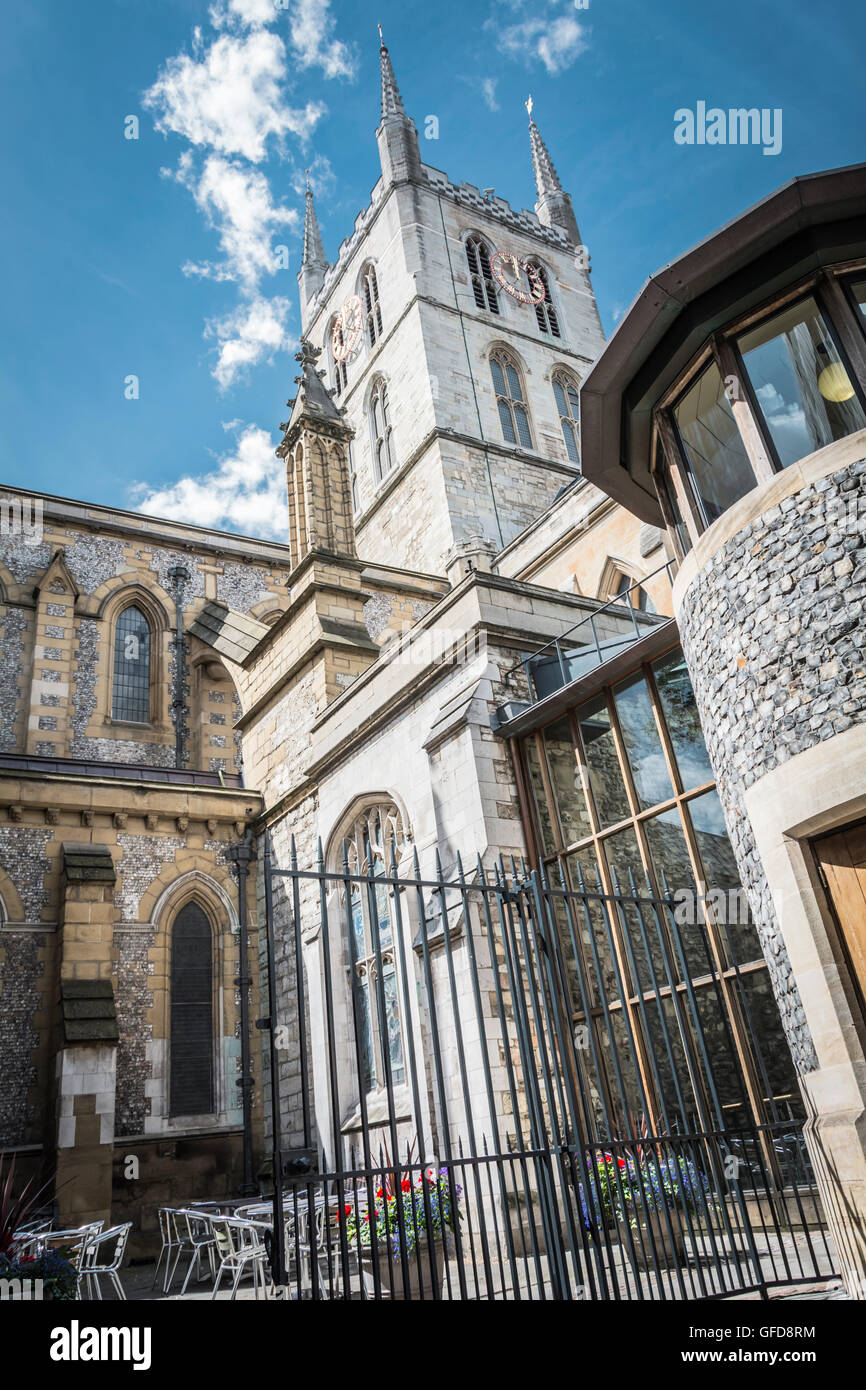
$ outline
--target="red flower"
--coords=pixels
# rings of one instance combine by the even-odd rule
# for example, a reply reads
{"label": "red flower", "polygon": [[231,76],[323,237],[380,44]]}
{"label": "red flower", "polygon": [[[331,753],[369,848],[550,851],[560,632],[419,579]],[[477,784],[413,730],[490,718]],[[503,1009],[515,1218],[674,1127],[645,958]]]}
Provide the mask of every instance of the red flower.
{"label": "red flower", "polygon": [[344,1208],[344,1215],[349,1217],[352,1213],[353,1208],[351,1204],[347,1203]]}
{"label": "red flower", "polygon": [[621,1158],[618,1158],[618,1163],[620,1168],[626,1168],[626,1161]]}
{"label": "red flower", "polygon": [[383,1197],[383,1190],[384,1189],[380,1188],[376,1190],[376,1197],[380,1199]]}
{"label": "red flower", "polygon": [[412,1186],[411,1181],[407,1179],[403,1179],[401,1183],[401,1189],[405,1192],[411,1191]]}

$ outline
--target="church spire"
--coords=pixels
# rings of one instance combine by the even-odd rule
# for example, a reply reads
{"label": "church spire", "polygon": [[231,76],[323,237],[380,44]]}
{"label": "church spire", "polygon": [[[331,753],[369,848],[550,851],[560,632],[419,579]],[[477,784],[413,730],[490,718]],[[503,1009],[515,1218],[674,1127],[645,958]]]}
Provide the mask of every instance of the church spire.
{"label": "church spire", "polygon": [[305,201],[305,215],[302,266],[327,266],[322,240],[315,207],[313,193],[307,178]]}
{"label": "church spire", "polygon": [[385,184],[400,183],[420,176],[421,164],[417,133],[414,123],[407,115],[397,83],[388,49],[384,43],[380,24],[379,28],[381,79],[381,116],[377,134],[382,171]]}
{"label": "church spire", "polygon": [[381,80],[381,111],[382,119],[395,116],[406,119],[406,114],[392,65],[388,49],[384,43],[381,24],[379,25]]}
{"label": "church spire", "polygon": [[532,116],[534,102],[530,95],[526,104],[529,120],[530,142],[533,170],[538,197],[535,207],[539,219],[544,225],[557,227],[564,232],[574,244],[580,244],[580,236],[570,197],[563,189],[555,167],[542,136]]}
{"label": "church spire", "polygon": [[305,216],[302,260],[298,277],[301,301],[302,320],[304,319],[307,307],[322,286],[328,265],[324,250],[312,192],[308,176],[305,197]]}

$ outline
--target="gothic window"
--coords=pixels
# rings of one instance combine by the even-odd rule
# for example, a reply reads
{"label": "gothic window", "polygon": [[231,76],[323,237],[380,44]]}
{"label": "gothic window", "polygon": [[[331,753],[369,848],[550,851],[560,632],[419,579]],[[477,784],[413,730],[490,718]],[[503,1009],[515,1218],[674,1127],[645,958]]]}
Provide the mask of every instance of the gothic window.
{"label": "gothic window", "polygon": [[170,1115],[209,1115],[214,1109],[213,1026],[213,944],[211,923],[203,910],[196,902],[190,902],[181,909],[175,920],[172,932],[170,982]]}
{"label": "gothic window", "polygon": [[364,308],[367,338],[369,346],[374,346],[382,334],[383,327],[377,279],[375,268],[371,263],[365,270],[362,277],[362,299]]}
{"label": "gothic window", "polygon": [[395,462],[392,444],[392,431],[387,386],[384,380],[380,378],[375,383],[370,397],[369,412],[375,473],[378,480],[384,478],[393,467]]}
{"label": "gothic window", "polygon": [[554,374],[552,382],[554,394],[564,440],[569,460],[576,464],[580,464],[579,443],[579,394],[577,384],[567,373],[559,371]]}
{"label": "gothic window", "polygon": [[551,298],[548,276],[546,270],[537,260],[533,264],[544,286],[545,292],[545,299],[535,306],[535,311],[539,329],[543,332],[559,338],[561,333],[557,314]]}
{"label": "gothic window", "polygon": [[348,954],[357,1030],[359,1079],[366,1093],[385,1087],[389,1065],[392,1085],[405,1085],[404,1031],[398,986],[399,948],[395,941],[396,923],[391,886],[384,880],[391,876],[406,839],[401,814],[394,804],[372,806],[355,820],[344,843],[349,873],[370,881],[350,881],[349,895],[351,933]]}
{"label": "gothic window", "polygon": [[513,358],[504,349],[498,349],[491,354],[490,363],[500,422],[504,439],[507,443],[518,444],[525,448],[533,448],[528,412],[519,369]]}
{"label": "gothic window", "polygon": [[480,237],[470,236],[466,242],[466,254],[475,302],[478,308],[498,314],[499,310],[495,284],[492,277],[488,247]]}
{"label": "gothic window", "polygon": [[336,395],[340,395],[347,385],[347,367],[345,359],[341,360],[333,356],[333,348],[334,342],[342,347],[343,339],[343,330],[342,323],[335,317],[331,324],[328,335],[328,340],[332,346],[333,375],[334,389]]}
{"label": "gothic window", "polygon": [[620,572],[610,598],[621,599],[637,611],[652,613],[657,611],[643,586],[629,575]]}
{"label": "gothic window", "polygon": [[146,617],[138,607],[131,605],[122,611],[116,621],[114,639],[112,719],[128,722],[145,723],[150,722],[150,677],[151,631]]}

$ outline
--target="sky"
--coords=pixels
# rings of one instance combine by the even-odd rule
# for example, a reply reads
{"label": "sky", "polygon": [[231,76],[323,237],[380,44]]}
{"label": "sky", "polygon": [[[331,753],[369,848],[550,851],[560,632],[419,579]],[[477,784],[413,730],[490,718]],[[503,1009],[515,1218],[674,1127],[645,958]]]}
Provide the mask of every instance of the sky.
{"label": "sky", "polygon": [[[531,92],[535,116],[577,214],[606,333],[610,333],[649,274],[793,176],[866,160],[863,65],[866,12],[862,0],[826,0],[818,7],[772,0],[730,0],[722,7],[688,0],[440,0],[428,5],[389,0],[32,0],[3,7],[0,34],[2,336],[0,340],[0,480],[9,485],[285,540],[284,473],[274,453],[294,379],[305,169],[311,172],[327,255],[332,261],[379,175],[375,130],[379,113],[378,25],[381,21],[407,110],[417,123],[423,161],[530,209],[535,201],[524,103]],[[779,153],[765,154],[761,145],[680,144],[674,134],[701,101],[709,108],[755,107],[772,113]]]}

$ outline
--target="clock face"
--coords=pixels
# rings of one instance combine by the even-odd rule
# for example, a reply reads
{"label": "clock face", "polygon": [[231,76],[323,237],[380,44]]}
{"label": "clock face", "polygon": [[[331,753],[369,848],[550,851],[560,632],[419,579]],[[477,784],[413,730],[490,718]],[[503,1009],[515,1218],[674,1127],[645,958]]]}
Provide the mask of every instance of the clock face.
{"label": "clock face", "polygon": [[363,326],[363,305],[359,295],[353,294],[343,305],[334,323],[332,335],[332,350],[335,361],[343,361],[352,353],[357,345]]}
{"label": "clock face", "polygon": [[522,305],[533,306],[540,304],[546,297],[545,286],[538,269],[527,261],[513,253],[496,252],[490,261],[491,271],[498,284],[513,298]]}

